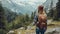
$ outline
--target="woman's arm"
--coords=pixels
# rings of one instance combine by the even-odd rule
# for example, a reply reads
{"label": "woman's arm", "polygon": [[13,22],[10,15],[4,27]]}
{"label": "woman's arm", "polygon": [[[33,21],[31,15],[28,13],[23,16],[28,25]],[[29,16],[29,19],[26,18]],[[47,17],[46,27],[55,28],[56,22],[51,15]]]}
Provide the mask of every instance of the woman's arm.
{"label": "woman's arm", "polygon": [[34,23],[33,25],[36,25],[38,21],[38,17],[36,15],[34,18],[33,24]]}

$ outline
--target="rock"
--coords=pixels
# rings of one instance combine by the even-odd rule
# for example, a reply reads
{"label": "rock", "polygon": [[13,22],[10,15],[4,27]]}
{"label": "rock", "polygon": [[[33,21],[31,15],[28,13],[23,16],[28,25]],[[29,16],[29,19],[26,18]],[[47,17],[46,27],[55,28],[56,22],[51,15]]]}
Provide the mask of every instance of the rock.
{"label": "rock", "polygon": [[14,34],[16,33],[12,30],[7,33],[8,34]]}

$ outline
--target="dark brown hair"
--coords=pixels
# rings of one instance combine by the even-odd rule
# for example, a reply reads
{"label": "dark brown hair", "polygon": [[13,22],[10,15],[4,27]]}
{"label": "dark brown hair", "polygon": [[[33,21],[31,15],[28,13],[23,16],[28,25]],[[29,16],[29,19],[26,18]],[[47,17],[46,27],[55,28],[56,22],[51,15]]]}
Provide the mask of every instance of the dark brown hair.
{"label": "dark brown hair", "polygon": [[42,11],[44,7],[41,5],[42,6],[38,6],[38,13],[41,9]]}

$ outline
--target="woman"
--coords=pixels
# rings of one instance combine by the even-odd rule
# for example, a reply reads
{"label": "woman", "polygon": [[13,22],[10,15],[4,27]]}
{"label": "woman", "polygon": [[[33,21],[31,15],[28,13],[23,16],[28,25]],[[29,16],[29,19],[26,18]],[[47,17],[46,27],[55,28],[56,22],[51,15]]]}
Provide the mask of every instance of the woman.
{"label": "woman", "polygon": [[34,17],[34,22],[36,26],[36,34],[41,34],[39,33],[44,34],[45,30],[46,32],[47,26],[47,16],[44,10],[43,11],[43,6],[39,6],[38,9],[38,15]]}

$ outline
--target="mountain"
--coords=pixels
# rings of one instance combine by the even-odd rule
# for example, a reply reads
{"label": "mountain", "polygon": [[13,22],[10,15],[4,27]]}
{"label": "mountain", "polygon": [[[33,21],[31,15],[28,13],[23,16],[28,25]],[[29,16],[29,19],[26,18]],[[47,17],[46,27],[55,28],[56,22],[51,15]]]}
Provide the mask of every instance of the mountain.
{"label": "mountain", "polygon": [[[43,3],[45,10],[46,8],[47,14],[49,11],[47,10],[51,9],[51,5],[52,5],[52,8],[56,7],[56,2],[57,4],[58,0],[45,0],[47,1]],[[53,4],[51,4],[51,3],[52,3]]]}
{"label": "mountain", "polygon": [[34,11],[36,10],[38,5],[42,4],[42,2],[40,1],[36,1],[33,3],[29,1],[27,2],[21,0],[20,2],[18,1],[17,3],[17,0],[4,0],[6,1],[2,0],[3,7],[6,7],[12,10],[13,12],[25,14],[28,13],[29,15]]}
{"label": "mountain", "polygon": [[[26,0],[27,1],[19,0],[4,0],[6,1],[2,0],[3,7],[6,7],[10,9],[14,12],[15,12],[19,14],[19,13],[26,14],[26,13],[30,15],[31,15],[31,13],[35,11],[37,9],[38,5],[39,5],[43,4],[46,9],[49,10],[50,9],[51,1],[52,0],[46,0],[44,3],[38,0],[38,1],[33,0],[35,1],[33,2]],[[53,7],[55,7],[56,6],[57,0],[53,0]]]}
{"label": "mountain", "polygon": [[4,8],[5,16],[8,22],[12,22],[10,21],[16,20],[14,19],[18,16],[17,13],[13,12],[9,9],[5,7],[2,8]]}
{"label": "mountain", "polygon": [[45,0],[47,1],[43,3],[44,7],[50,9],[51,2],[53,2],[52,7],[56,7],[56,2],[57,4],[58,0]]}

